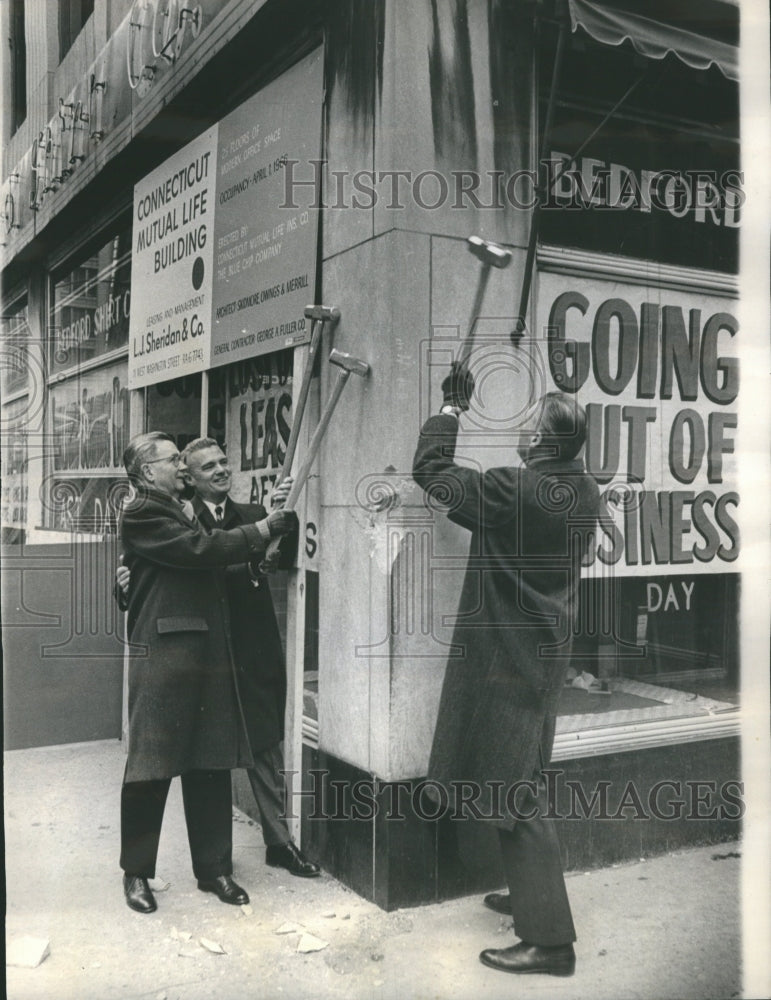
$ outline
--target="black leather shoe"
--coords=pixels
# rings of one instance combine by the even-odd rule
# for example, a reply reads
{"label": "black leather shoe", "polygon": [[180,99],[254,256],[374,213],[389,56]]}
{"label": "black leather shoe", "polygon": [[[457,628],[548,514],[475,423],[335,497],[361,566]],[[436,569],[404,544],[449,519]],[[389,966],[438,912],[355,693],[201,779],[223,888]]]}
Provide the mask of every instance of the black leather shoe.
{"label": "black leather shoe", "polygon": [[308,860],[294,843],[290,842],[283,845],[271,845],[266,848],[266,864],[272,867],[283,867],[293,875],[308,878],[318,876],[320,872],[319,865]]}
{"label": "black leather shoe", "polygon": [[509,893],[495,892],[486,895],[483,900],[484,905],[495,912],[505,916],[512,917],[511,897]]}
{"label": "black leather shoe", "polygon": [[531,973],[542,973],[557,976],[572,976],[575,970],[575,954],[572,944],[550,947],[531,945],[524,942],[520,942],[506,949],[488,949],[480,953],[480,962],[499,971],[524,974]]}
{"label": "black leather shoe", "polygon": [[157,905],[146,878],[138,876],[124,875],[123,880],[124,895],[128,906],[139,913],[152,913],[157,909]]}
{"label": "black leather shoe", "polygon": [[249,904],[249,895],[233,879],[230,875],[223,875],[210,880],[198,880],[198,888],[202,891],[215,893],[222,902],[237,905]]}

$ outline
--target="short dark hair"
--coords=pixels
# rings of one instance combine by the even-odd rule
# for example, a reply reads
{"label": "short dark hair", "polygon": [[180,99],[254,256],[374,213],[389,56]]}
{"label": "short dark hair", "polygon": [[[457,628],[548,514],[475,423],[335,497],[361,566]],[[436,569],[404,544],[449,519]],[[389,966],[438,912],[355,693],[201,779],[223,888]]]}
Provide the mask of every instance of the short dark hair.
{"label": "short dark hair", "polygon": [[200,450],[211,447],[217,447],[224,451],[218,441],[210,437],[200,437],[188,443],[182,452],[182,461],[186,464],[189,456]]}
{"label": "short dark hair", "polygon": [[584,444],[586,435],[586,414],[584,408],[573,397],[558,391],[546,393],[542,398],[537,430],[541,433],[541,445],[556,450],[558,457],[564,459],[572,459],[579,453]]}
{"label": "short dark hair", "polygon": [[162,441],[168,441],[174,443],[172,438],[167,432],[154,431],[138,435],[131,439],[123,454],[122,459],[125,470],[131,480],[142,480],[142,465],[153,458],[157,451],[157,445]]}

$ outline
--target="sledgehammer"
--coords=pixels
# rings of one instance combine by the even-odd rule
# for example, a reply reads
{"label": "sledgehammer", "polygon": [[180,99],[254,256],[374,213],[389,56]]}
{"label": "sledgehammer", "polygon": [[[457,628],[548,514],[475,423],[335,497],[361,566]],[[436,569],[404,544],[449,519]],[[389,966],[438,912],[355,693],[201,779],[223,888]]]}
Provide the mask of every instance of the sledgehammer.
{"label": "sledgehammer", "polygon": [[323,330],[325,324],[329,324],[330,329],[334,329],[340,318],[340,310],[336,307],[328,307],[321,305],[307,305],[304,311],[305,317],[312,320],[311,340],[301,386],[294,407],[292,426],[284,460],[276,485],[281,482],[290,474],[304,412],[309,394],[313,369]]}
{"label": "sledgehammer", "polygon": [[[327,401],[311,440],[304,460],[295,477],[285,503],[284,509],[293,509],[310,473],[311,468],[320,449],[321,443],[331,418],[350,375],[354,373],[364,378],[369,372],[369,364],[346,353],[333,349],[329,356],[329,362],[341,368],[337,380]],[[268,546],[262,565],[267,572],[277,564],[280,539],[274,539]]]}
{"label": "sledgehammer", "polygon": [[480,260],[482,265],[471,314],[468,332],[460,350],[457,360],[457,364],[465,366],[472,351],[477,321],[481,311],[487,285],[492,267],[503,269],[511,262],[511,252],[496,244],[476,236],[469,236],[467,242],[469,251]]}

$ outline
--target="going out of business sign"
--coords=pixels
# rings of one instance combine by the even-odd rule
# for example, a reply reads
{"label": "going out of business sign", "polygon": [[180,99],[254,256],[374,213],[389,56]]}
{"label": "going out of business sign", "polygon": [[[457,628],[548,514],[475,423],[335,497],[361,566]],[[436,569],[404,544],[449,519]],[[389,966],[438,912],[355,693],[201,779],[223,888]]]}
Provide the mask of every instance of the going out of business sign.
{"label": "going out of business sign", "polygon": [[320,146],[323,59],[320,50],[314,52],[163,163],[135,186],[133,209],[129,387],[138,388],[308,341],[304,308],[314,295],[316,250],[316,196],[309,190],[306,207],[285,208],[283,167],[289,159],[302,162],[318,159]]}
{"label": "going out of business sign", "polygon": [[547,322],[548,377],[552,387],[576,396],[587,411],[586,467],[601,487],[602,514],[591,563],[611,567],[623,575],[731,571],[739,553],[738,508],[740,500],[735,457],[739,379],[738,332],[734,301],[700,293],[601,281],[585,281],[543,274],[540,286],[540,305]]}

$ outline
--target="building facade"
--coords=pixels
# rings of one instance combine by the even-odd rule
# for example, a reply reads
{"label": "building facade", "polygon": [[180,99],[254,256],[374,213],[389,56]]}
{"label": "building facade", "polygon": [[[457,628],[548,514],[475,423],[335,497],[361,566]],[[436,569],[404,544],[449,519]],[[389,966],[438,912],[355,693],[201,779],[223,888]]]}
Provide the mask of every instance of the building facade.
{"label": "building facade", "polygon": [[[596,865],[689,843],[735,838],[742,812],[738,749],[740,707],[737,441],[740,331],[737,316],[738,237],[744,199],[740,158],[737,6],[726,0],[643,3],[639,0],[248,0],[12,0],[0,9],[10,46],[3,79],[2,527],[6,745],[10,748],[121,735],[125,634],[110,592],[118,552],[117,521],[127,489],[120,456],[133,433],[163,428],[182,446],[203,432],[223,442],[233,467],[235,500],[265,500],[281,469],[313,326],[304,307],[315,302],[340,309],[339,324],[325,328],[300,439],[299,460],[339,375],[327,359],[333,347],[368,363],[369,375],[347,381],[300,502],[301,537],[295,568],[274,581],[290,679],[285,756],[293,778],[294,830],[334,875],[386,908],[451,896],[499,882],[491,830],[430,813],[422,788],[468,542],[422,495],[409,476],[418,428],[441,403],[440,384],[467,331],[481,270],[466,241],[473,234],[507,247],[512,261],[489,274],[472,361],[481,406],[463,421],[458,455],[482,468],[511,463],[523,412],[540,393],[556,388],[576,395],[588,412],[587,466],[601,485],[603,514],[583,580],[574,682],[562,695],[554,759],[555,795],[569,816],[593,818],[561,826],[568,867]],[[235,778],[241,805],[250,809],[247,786]]]}

